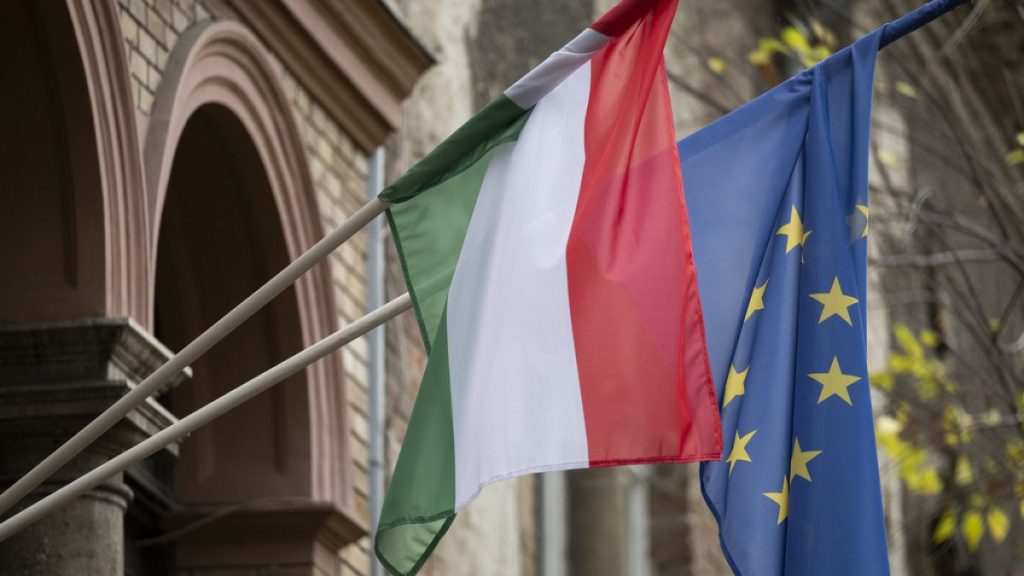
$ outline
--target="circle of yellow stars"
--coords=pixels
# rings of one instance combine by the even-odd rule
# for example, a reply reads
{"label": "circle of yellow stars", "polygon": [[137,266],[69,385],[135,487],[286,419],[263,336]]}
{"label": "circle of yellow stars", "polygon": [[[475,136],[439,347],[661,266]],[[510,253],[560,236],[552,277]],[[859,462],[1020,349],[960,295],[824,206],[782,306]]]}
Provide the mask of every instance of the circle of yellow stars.
{"label": "circle of yellow stars", "polygon": [[[812,478],[808,465],[813,459],[823,454],[823,450],[805,450],[800,446],[799,438],[795,438],[791,454],[789,475],[783,475],[782,484],[777,492],[764,492],[764,496],[779,506],[776,524],[780,525],[788,517],[790,488],[793,481],[799,477],[810,483]],[[849,387],[862,379],[855,375],[843,373],[837,356],[833,356],[827,371],[808,374],[808,377],[821,385],[818,404],[834,396],[851,406],[853,405],[849,392]],[[859,303],[858,299],[844,292],[837,275],[827,292],[811,293],[809,297],[822,305],[818,324],[835,317],[852,326],[850,308]],[[784,236],[786,241],[785,254],[789,253],[798,247],[803,248],[813,231],[807,230],[797,208],[793,204],[790,211],[790,220],[776,231],[776,235]],[[729,369],[723,397],[723,409],[737,398],[745,395],[750,366],[739,371],[733,363]],[[738,462],[752,463],[753,459],[748,449],[758,430],[752,430],[744,434],[737,431],[727,460],[730,477]],[[847,216],[851,243],[868,236],[868,205],[857,204],[853,212]],[[765,309],[764,298],[768,285],[768,278],[761,285],[753,287],[744,318],[745,323],[758,312]]]}

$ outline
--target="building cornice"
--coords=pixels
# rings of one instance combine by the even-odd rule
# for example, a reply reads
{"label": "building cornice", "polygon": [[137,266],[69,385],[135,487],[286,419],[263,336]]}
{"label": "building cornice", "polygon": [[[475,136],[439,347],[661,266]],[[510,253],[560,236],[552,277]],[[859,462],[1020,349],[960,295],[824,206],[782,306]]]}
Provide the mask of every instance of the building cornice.
{"label": "building cornice", "polygon": [[248,0],[224,0],[230,7],[276,56],[325,110],[352,138],[359,147],[368,153],[374,149],[400,124],[403,102],[419,78],[435,61],[430,52],[417,40],[394,12],[381,0],[275,0],[255,2]]}

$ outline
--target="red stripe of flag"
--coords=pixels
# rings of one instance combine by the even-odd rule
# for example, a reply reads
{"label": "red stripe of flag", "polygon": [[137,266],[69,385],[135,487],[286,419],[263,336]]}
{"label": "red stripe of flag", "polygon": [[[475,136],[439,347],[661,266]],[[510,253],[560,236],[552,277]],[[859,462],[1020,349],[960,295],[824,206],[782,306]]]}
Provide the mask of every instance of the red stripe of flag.
{"label": "red stripe of flag", "polygon": [[[592,60],[591,93],[585,124],[585,163],[578,203],[567,247],[568,283],[572,321],[591,466],[643,461],[683,461],[721,457],[721,428],[707,354],[662,51],[676,7],[676,0],[663,0],[652,9],[650,0],[626,0],[593,27],[615,38]],[[639,19],[635,11],[643,9],[651,13]],[[623,22],[632,26],[618,30]]]}

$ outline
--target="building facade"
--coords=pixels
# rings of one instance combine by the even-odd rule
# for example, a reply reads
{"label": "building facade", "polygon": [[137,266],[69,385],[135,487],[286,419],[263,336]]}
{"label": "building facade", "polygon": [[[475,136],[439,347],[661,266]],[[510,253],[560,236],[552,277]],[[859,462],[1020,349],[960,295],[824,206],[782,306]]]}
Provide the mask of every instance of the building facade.
{"label": "building facade", "polygon": [[[373,155],[383,149],[386,179],[398,177],[483,105],[615,3],[610,0],[13,0],[0,3],[0,72],[7,88],[0,97],[0,484],[7,486],[366,202]],[[375,430],[370,417],[370,353],[363,337],[0,545],[0,574],[259,575],[367,575],[375,573],[370,549],[371,435],[383,435],[385,472],[394,468],[426,359],[414,316],[406,313],[386,326],[386,420]],[[665,465],[530,476],[491,486],[460,515],[421,573],[428,575],[617,576],[713,575],[727,573],[713,521],[701,498],[696,466]],[[367,232],[362,230],[26,499],[40,498],[366,312],[369,280]],[[771,70],[739,70],[760,39],[777,34],[796,2],[686,2],[674,25],[665,55],[679,136],[685,136],[781,80]],[[385,292],[389,299],[406,291],[397,258],[386,237]],[[872,333],[874,366],[886,365],[887,331]],[[901,509],[898,479],[883,476],[891,511]],[[894,574],[904,567],[903,529],[894,532]],[[903,120],[882,101],[875,113],[898,125]],[[890,135],[890,148],[906,156],[904,134]],[[886,313],[873,309],[875,327],[889,323]]]}
{"label": "building facade", "polygon": [[[0,364],[0,484],[9,484],[316,241],[365,202],[368,157],[401,122],[403,100],[433,60],[390,7],[380,2],[130,0],[10,1],[0,6],[5,92],[2,101],[0,204],[0,314],[3,360]],[[317,574],[368,573],[366,346],[362,340],[332,355],[0,545],[0,572],[7,574]],[[365,238],[362,233],[317,266],[30,496],[33,501],[365,313]]]}
{"label": "building facade", "polygon": [[[0,483],[9,484],[365,202],[371,154],[385,144],[388,177],[395,178],[500,91],[606,10],[613,2],[305,0],[47,0],[4,4],[4,78],[21,88],[4,96],[0,142],[1,298]],[[370,574],[368,344],[362,338],[0,545],[0,572],[14,574]],[[425,575],[714,574],[725,571],[711,519],[700,500],[695,467],[666,466],[527,477],[491,487],[459,518],[424,570]],[[182,374],[28,499],[41,497],[362,314],[367,304],[367,235],[361,232]],[[731,33],[768,27],[770,10],[696,6],[677,22],[667,54],[681,135],[720,114],[686,95],[694,85],[710,88],[720,80],[706,68],[708,44],[699,32],[710,22]],[[387,326],[386,470],[394,467],[425,359],[414,317],[407,314]],[[388,253],[387,296],[405,291],[394,251]]]}

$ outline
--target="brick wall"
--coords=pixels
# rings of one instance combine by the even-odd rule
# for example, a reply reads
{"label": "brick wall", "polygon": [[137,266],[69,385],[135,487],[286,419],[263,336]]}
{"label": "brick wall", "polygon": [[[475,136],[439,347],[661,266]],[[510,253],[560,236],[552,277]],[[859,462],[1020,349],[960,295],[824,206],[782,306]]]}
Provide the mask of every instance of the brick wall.
{"label": "brick wall", "polygon": [[[289,101],[304,144],[323,229],[327,232],[335,227],[365,203],[368,158],[327,114],[272,53],[268,53],[281,85]],[[185,0],[119,0],[120,22],[129,64],[133,97],[137,108],[144,116],[149,114],[169,56],[183,31],[198,23],[233,16],[228,9],[215,1]],[[352,479],[355,492],[355,512],[369,523],[368,441],[367,342],[362,337],[342,349],[352,434],[350,441],[353,459]],[[364,315],[366,303],[366,232],[360,232],[348,241],[329,258],[339,325],[345,325]],[[365,538],[342,551],[341,574],[367,574],[369,570],[369,539]],[[404,410],[397,423],[402,435],[408,411]]]}

